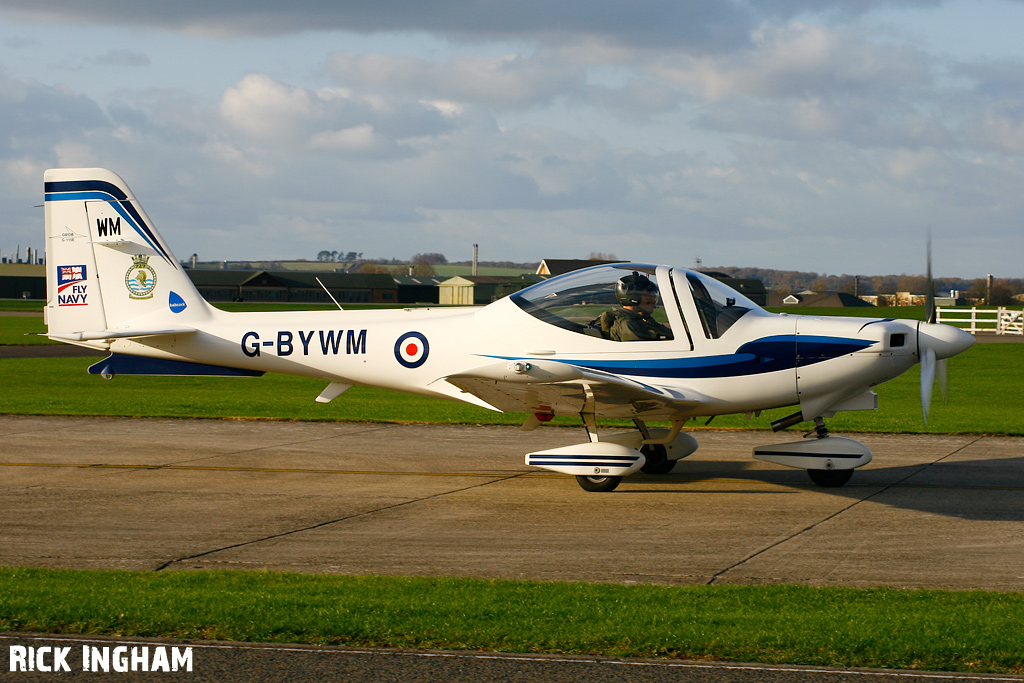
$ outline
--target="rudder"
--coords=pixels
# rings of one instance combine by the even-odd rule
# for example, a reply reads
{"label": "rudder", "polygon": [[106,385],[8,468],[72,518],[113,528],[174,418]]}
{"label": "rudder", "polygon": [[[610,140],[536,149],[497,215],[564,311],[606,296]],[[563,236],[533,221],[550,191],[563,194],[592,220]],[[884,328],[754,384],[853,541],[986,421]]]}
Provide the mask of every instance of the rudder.
{"label": "rudder", "polygon": [[86,333],[86,337],[105,331],[183,322],[207,317],[210,310],[123,180],[110,170],[94,169],[50,169],[44,174],[47,281],[47,334],[62,336]]}

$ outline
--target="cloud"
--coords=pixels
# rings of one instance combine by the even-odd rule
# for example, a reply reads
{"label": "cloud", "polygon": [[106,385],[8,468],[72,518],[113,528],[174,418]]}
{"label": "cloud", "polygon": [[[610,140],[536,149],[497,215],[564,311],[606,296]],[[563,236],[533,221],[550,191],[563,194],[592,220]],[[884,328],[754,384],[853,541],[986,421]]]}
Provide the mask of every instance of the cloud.
{"label": "cloud", "polygon": [[0,71],[0,149],[39,159],[48,156],[52,159],[50,151],[53,141],[84,136],[97,129],[109,127],[110,121],[95,102],[64,87],[52,87],[28,80],[13,78]]}
{"label": "cloud", "polygon": [[842,32],[819,25],[793,23],[782,26],[764,26],[752,34],[753,44],[748,48],[720,56],[662,55],[651,63],[651,71],[657,78],[693,89],[707,100],[716,101],[732,95],[740,95],[764,99],[779,99],[824,96],[834,93],[868,93],[884,95],[906,87],[920,87],[930,84],[931,70],[928,57],[907,46],[868,42]]}
{"label": "cloud", "polygon": [[808,13],[830,13],[848,17],[856,17],[876,9],[903,5],[917,9],[940,6],[945,0],[845,0],[829,2],[822,2],[818,0],[748,0],[750,6],[763,16],[787,20],[795,16]]}
{"label": "cloud", "polygon": [[181,0],[171,3],[142,3],[129,0],[51,0],[43,5],[34,0],[5,0],[4,7],[32,20],[63,23],[154,27],[197,34],[227,36],[252,35],[278,35],[311,31],[336,30],[366,34],[421,32],[465,41],[525,40],[553,44],[592,39],[637,47],[671,47],[696,52],[717,52],[747,45],[751,32],[764,23],[785,22],[802,15],[857,17],[874,9],[904,5],[915,8],[939,6],[944,0],[697,0],[682,2],[678,0],[564,0],[521,0],[495,3],[488,0],[443,0],[425,3],[406,0],[305,0],[283,3],[273,0]]}
{"label": "cloud", "polygon": [[327,70],[338,85],[382,89],[417,98],[429,98],[484,104],[497,110],[510,109],[524,109],[547,104],[554,100],[580,92],[586,81],[586,69],[551,58],[550,53],[542,52],[531,55],[512,55],[496,57],[477,55],[458,56],[447,62],[435,62],[422,59],[378,54],[356,55],[349,52],[335,52],[327,59]]}
{"label": "cloud", "polygon": [[[327,36],[315,53],[247,56],[244,50],[277,45],[268,41],[201,41],[167,32],[155,43],[90,41],[92,45],[125,47],[80,61],[71,86],[57,87],[0,73],[0,195],[8,205],[38,194],[42,168],[55,165],[107,165],[125,176],[179,254],[215,258],[314,256],[321,248],[349,249],[384,257],[436,251],[462,256],[475,241],[494,257],[526,260],[603,251],[641,260],[756,265],[838,272],[914,272],[905,255],[929,222],[938,237],[969,228],[959,273],[988,272],[982,244],[1003,241],[997,255],[1019,252],[1021,156],[1024,152],[1024,65],[1012,59],[957,64],[904,43],[873,38],[864,22],[845,21],[886,3],[869,1],[817,6],[808,0],[559,4],[526,2],[490,5],[462,0],[440,3],[177,3],[55,2],[61,20],[109,22],[219,35],[341,28],[350,31],[425,31],[474,45],[391,36],[379,43]],[[202,60],[203,89],[160,72],[170,52],[199,44],[213,56],[217,49],[236,50],[225,63]],[[32,217],[11,212],[0,218],[4,235],[16,235]],[[143,67],[112,80],[102,67]],[[106,93],[84,83],[91,77],[112,83]]]}
{"label": "cloud", "polygon": [[311,118],[323,116],[322,102],[307,90],[281,84],[268,77],[257,74],[251,74],[225,92],[220,101],[220,113],[231,126],[245,134],[255,138],[287,140],[297,135],[299,127],[306,127]]}
{"label": "cloud", "polygon": [[149,66],[151,62],[148,56],[144,54],[127,50],[111,50],[90,60],[96,64],[102,66],[135,67],[140,67]]}
{"label": "cloud", "polygon": [[741,0],[706,0],[702,2],[679,2],[675,0],[637,0],[627,3],[616,0],[588,0],[584,2],[556,2],[537,0],[497,3],[481,0],[446,0],[442,2],[411,2],[407,0],[380,0],[370,3],[359,0],[310,0],[286,3],[269,0],[182,0],[172,3],[140,3],[127,0],[95,0],[86,4],[72,0],[54,0],[42,6],[32,0],[8,0],[4,6],[36,21],[158,27],[169,30],[218,35],[276,35],[314,30],[341,30],[362,33],[399,32],[425,32],[464,40],[527,40],[558,41],[589,36],[620,43],[639,45],[677,45],[705,51],[744,43],[756,18]]}
{"label": "cloud", "polygon": [[448,133],[461,123],[456,109],[434,103],[391,98],[339,88],[306,89],[282,83],[262,74],[250,74],[224,92],[219,105],[219,113],[223,121],[250,145],[258,145],[268,150],[301,148],[316,152],[357,153],[379,157],[400,156],[410,153],[407,145],[410,141]]}

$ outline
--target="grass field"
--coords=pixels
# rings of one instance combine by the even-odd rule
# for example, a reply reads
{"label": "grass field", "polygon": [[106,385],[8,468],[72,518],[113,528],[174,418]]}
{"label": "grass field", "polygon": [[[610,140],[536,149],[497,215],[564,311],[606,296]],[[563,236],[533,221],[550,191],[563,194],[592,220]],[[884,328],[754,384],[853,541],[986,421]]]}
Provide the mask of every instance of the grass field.
{"label": "grass field", "polygon": [[6,315],[0,317],[0,346],[13,345],[45,345],[58,344],[41,335],[47,330],[41,316],[18,316]]}
{"label": "grass field", "polygon": [[[0,630],[376,646],[689,658],[772,663],[1024,674],[1024,594],[827,588],[799,586],[717,586],[679,587],[515,582],[468,579],[319,576],[241,572],[126,573],[0,568]],[[0,414],[82,415],[518,424],[523,415],[495,413],[464,404],[357,386],[329,405],[314,402],[325,382],[275,374],[249,379],[121,376],[110,382],[85,373],[93,358],[0,359]],[[1024,344],[979,344],[950,361],[949,401],[936,398],[927,428],[921,419],[917,368],[878,388],[880,410],[843,413],[828,422],[834,431],[1024,434]],[[24,334],[43,330],[41,318],[0,317],[0,343],[26,344]],[[748,422],[741,416],[716,417],[710,428],[768,428],[770,421],[792,411],[780,408]],[[578,418],[558,417],[555,424],[578,425]],[[875,308],[865,315],[898,317]],[[909,309],[894,309],[902,317],[914,317]]]}
{"label": "grass field", "polygon": [[0,631],[26,631],[340,645],[699,659],[809,665],[1011,673],[1024,673],[1020,628],[1024,607],[1024,594],[829,588],[798,586],[703,586],[681,587],[374,576],[316,576],[259,572],[182,572],[160,573],[0,569]]}
{"label": "grass field", "polygon": [[45,303],[40,300],[0,299],[0,311],[32,311],[41,312]]}
{"label": "grass field", "polygon": [[[366,387],[355,387],[328,405],[313,401],[326,385],[325,381],[273,374],[258,378],[162,377],[120,376],[108,382],[85,371],[97,358],[24,359],[0,359],[0,374],[14,391],[0,392],[0,413],[6,414],[279,419],[321,421],[433,422],[463,424],[520,424],[525,416],[516,413],[502,414],[465,404]],[[949,362],[949,397],[945,401],[936,393],[928,426],[923,423],[920,407],[919,371],[916,367],[902,376],[877,388],[880,410],[841,413],[827,423],[835,431],[1024,435],[1024,344],[978,344]],[[771,421],[790,413],[792,409],[778,409],[749,420],[739,415],[715,417],[712,428],[768,429]],[[555,424],[576,425],[580,422],[575,416],[556,418]],[[704,425],[703,421],[690,423],[690,428]]]}

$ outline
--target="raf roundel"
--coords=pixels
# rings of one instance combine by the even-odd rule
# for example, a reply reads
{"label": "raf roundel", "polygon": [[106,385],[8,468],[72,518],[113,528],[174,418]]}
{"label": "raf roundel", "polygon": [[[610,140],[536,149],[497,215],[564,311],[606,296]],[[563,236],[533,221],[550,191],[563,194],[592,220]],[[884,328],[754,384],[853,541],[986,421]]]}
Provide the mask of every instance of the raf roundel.
{"label": "raf roundel", "polygon": [[429,352],[429,345],[425,336],[418,332],[408,332],[399,337],[395,345],[395,356],[399,363],[407,368],[417,368],[424,364],[427,359]]}

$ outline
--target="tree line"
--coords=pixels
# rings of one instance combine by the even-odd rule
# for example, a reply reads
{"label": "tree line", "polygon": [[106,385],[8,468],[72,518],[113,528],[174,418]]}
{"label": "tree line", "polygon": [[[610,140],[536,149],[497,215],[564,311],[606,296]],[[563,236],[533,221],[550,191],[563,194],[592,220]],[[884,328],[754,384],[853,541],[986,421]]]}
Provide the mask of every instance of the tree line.
{"label": "tree line", "polygon": [[[742,267],[722,267],[707,268],[734,278],[759,278],[769,290],[786,294],[810,290],[819,293],[836,292],[863,295],[893,294],[897,292],[925,293],[927,286],[926,276],[920,275],[878,275],[874,276],[832,275],[808,272]],[[932,277],[936,296],[948,296],[950,292],[958,292],[959,296],[971,299],[984,299],[989,296],[987,278],[970,279],[943,277]],[[1014,305],[1018,303],[1013,296],[1024,293],[1024,278],[994,278],[989,303],[993,305]]]}
{"label": "tree line", "polygon": [[[761,280],[768,290],[785,294],[813,291],[819,293],[837,292],[861,295],[894,294],[898,292],[925,293],[927,279],[922,275],[833,275],[810,272],[749,267],[717,266],[702,269],[722,273],[732,278]],[[327,263],[349,263],[348,272],[383,273],[402,275],[432,276],[436,274],[435,266],[450,264],[442,253],[417,253],[408,261],[381,258],[364,260],[361,252],[324,251],[318,252],[317,261]],[[947,296],[952,292],[969,299],[987,299],[991,305],[1013,305],[1018,303],[1014,296],[1024,293],[1024,278],[995,278],[990,293],[986,278],[968,279],[936,276],[933,280],[936,296]],[[478,265],[486,267],[518,268],[535,271],[539,263],[520,263],[508,261],[481,261]],[[589,260],[617,260],[614,254],[591,252]],[[459,261],[450,265],[470,265],[470,261]]]}

